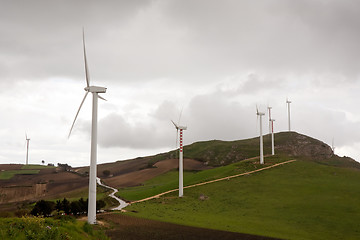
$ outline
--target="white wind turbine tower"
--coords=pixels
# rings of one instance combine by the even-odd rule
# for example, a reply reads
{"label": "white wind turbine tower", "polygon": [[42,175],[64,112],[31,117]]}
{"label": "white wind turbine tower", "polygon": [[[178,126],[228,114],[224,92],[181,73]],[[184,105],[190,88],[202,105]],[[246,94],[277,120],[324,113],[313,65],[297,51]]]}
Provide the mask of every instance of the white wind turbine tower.
{"label": "white wind turbine tower", "polygon": [[26,133],[25,132],[26,140],[26,150],[27,148],[26,153],[26,165],[28,165],[28,159],[29,145],[30,138],[28,138]]}
{"label": "white wind turbine tower", "polygon": [[87,62],[85,44],[84,29],[83,31],[83,49],[85,69],[86,79],[86,86],[84,89],[86,92],[84,97],[77,112],[69,133],[69,138],[73,128],[78,115],[83,104],[89,92],[93,93],[92,116],[91,143],[90,169],[89,180],[89,192],[88,213],[88,224],[96,224],[96,184],[97,162],[97,128],[98,106],[98,98],[106,100],[97,94],[101,93],[105,93],[107,88],[103,87],[95,86],[90,86],[90,80]]}
{"label": "white wind turbine tower", "polygon": [[179,197],[183,197],[183,130],[185,130],[188,128],[185,126],[180,126],[179,123],[177,124],[173,121],[171,119],[171,121],[174,125],[178,134],[178,131],[180,131],[179,148]]}
{"label": "white wind turbine tower", "polygon": [[268,111],[269,123],[269,135],[272,131],[271,128],[272,130],[271,119],[271,111],[272,107],[270,106],[267,107]]}
{"label": "white wind turbine tower", "polygon": [[257,118],[258,117],[260,117],[260,122],[259,120],[260,124],[260,164],[264,164],[263,147],[263,143],[262,126],[262,116],[266,115],[264,114],[266,113],[260,112],[258,111],[258,107],[256,107]]}
{"label": "white wind turbine tower", "polygon": [[287,99],[286,99],[288,114],[288,131],[291,131],[290,118],[290,105],[291,101]]}
{"label": "white wind turbine tower", "polygon": [[274,126],[273,126],[275,119],[270,119],[271,127],[271,132],[272,146],[272,155],[276,154],[275,153],[274,148]]}

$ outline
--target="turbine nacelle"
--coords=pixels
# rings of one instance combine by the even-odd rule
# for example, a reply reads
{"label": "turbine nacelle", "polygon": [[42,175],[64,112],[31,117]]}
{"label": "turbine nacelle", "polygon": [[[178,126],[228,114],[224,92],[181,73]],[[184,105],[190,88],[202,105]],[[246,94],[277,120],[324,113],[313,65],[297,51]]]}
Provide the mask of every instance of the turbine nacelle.
{"label": "turbine nacelle", "polygon": [[181,126],[177,125],[174,121],[171,120],[171,121],[174,125],[177,130],[187,130],[187,127],[185,126]]}
{"label": "turbine nacelle", "polygon": [[258,116],[262,116],[266,114],[262,112],[259,112],[258,107],[257,105],[256,107],[256,113]]}
{"label": "turbine nacelle", "polygon": [[89,87],[85,87],[84,90],[88,92],[97,93],[106,93],[107,88],[103,87],[95,86],[87,86]]}

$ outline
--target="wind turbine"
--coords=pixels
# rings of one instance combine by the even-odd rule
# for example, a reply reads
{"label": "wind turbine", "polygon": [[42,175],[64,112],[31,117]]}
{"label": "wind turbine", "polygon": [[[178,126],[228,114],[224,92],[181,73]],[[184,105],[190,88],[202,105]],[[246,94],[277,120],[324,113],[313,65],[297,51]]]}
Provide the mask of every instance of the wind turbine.
{"label": "wind turbine", "polygon": [[107,88],[103,87],[95,86],[90,86],[90,79],[87,62],[85,44],[85,35],[83,29],[83,49],[85,69],[86,79],[86,86],[84,89],[86,92],[84,97],[77,112],[69,133],[69,138],[71,133],[78,115],[83,104],[89,92],[93,94],[92,115],[91,143],[90,169],[89,180],[89,192],[88,213],[88,224],[96,224],[96,184],[97,162],[97,128],[98,106],[98,98],[106,100],[97,94],[101,93],[105,93]]}
{"label": "wind turbine", "polygon": [[271,127],[271,132],[272,146],[272,155],[276,154],[275,153],[274,148],[274,130],[273,126],[275,119],[270,119]]}
{"label": "wind turbine", "polygon": [[257,106],[256,109],[257,117],[260,117],[260,164],[264,164],[263,147],[263,143],[262,126],[262,116],[266,115],[264,114],[266,113],[260,112],[259,111]]}
{"label": "wind turbine", "polygon": [[26,145],[27,149],[26,154],[26,165],[28,165],[28,159],[29,145],[30,138],[28,138],[26,133],[25,132],[26,140]]}
{"label": "wind turbine", "polygon": [[287,97],[286,101],[288,109],[288,131],[291,131],[290,118],[290,104],[291,102]]}
{"label": "wind turbine", "polygon": [[177,124],[173,121],[171,119],[171,121],[174,125],[177,131],[177,135],[178,135],[178,131],[180,131],[179,148],[179,197],[183,197],[183,130],[185,130],[188,128],[185,126],[180,126],[179,123]]}
{"label": "wind turbine", "polygon": [[271,118],[271,110],[272,108],[273,107],[269,106],[267,107],[268,111],[269,115],[268,113],[269,121],[269,135],[272,131]]}

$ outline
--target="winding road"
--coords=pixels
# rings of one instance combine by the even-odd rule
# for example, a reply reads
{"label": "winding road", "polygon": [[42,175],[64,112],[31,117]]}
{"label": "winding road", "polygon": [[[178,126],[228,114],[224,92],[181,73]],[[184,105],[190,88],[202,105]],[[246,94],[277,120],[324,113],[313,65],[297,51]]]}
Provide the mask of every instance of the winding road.
{"label": "winding road", "polygon": [[112,187],[105,185],[101,182],[101,179],[97,177],[97,182],[99,185],[112,190],[114,191],[108,195],[113,198],[119,202],[119,206],[116,207],[111,209],[112,210],[120,210],[129,205],[130,204],[121,199],[114,195],[118,192],[118,190]]}

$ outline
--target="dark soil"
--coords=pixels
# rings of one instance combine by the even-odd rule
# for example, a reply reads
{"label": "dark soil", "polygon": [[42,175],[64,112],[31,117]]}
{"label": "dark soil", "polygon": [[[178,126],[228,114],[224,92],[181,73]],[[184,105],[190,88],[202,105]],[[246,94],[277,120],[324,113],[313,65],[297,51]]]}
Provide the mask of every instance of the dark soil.
{"label": "dark soil", "polygon": [[97,215],[97,219],[110,224],[109,228],[105,233],[113,240],[121,239],[132,240],[182,240],[184,239],[189,240],[202,240],[200,239],[209,240],[269,240],[274,238],[238,233],[215,230],[185,226],[157,221],[127,216],[123,214],[109,213],[104,213],[106,214]]}

